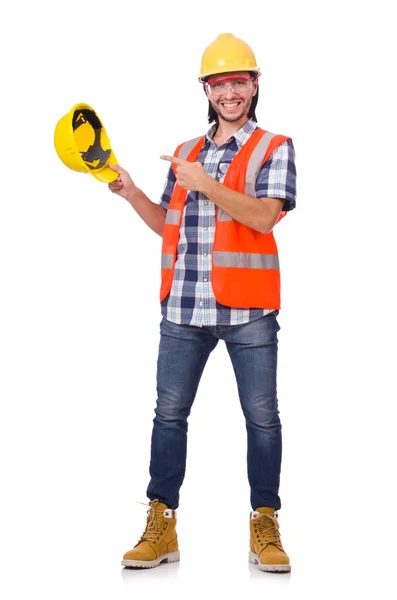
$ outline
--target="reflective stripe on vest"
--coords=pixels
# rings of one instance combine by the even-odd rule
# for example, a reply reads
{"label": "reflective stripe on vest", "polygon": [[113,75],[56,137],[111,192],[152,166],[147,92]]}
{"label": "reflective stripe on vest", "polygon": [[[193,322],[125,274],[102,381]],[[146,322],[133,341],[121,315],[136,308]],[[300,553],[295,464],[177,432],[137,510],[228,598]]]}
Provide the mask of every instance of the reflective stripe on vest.
{"label": "reflective stripe on vest", "polygon": [[[179,226],[181,221],[182,211],[178,209],[167,209],[165,224]],[[185,143],[181,146],[178,153],[178,157],[184,160],[186,159],[191,151],[201,138],[203,136],[200,136]],[[173,269],[173,254],[162,253],[161,260],[161,268],[168,269]]]}
{"label": "reflective stripe on vest", "polygon": [[169,209],[167,211],[165,223],[175,225],[179,225],[180,220],[181,216],[181,211],[176,209]]}
{"label": "reflective stripe on vest", "polygon": [[162,253],[161,258],[161,268],[168,269],[172,269],[173,265],[173,254],[168,254]]}
{"label": "reflective stripe on vest", "polygon": [[256,269],[279,270],[279,259],[277,254],[244,253],[243,252],[214,251],[213,254],[214,265],[222,267],[245,268]]}
{"label": "reflective stripe on vest", "polygon": [[185,160],[186,160],[191,151],[194,147],[199,141],[203,137],[201,136],[198,137],[188,141],[181,145],[181,146],[178,153],[178,158]]}
{"label": "reflective stripe on vest", "polygon": [[[263,158],[265,155],[271,140],[275,137],[275,133],[267,132],[260,140],[254,150],[248,162],[247,170],[245,180],[245,194],[256,197],[256,181],[263,163]],[[218,221],[232,221],[232,217],[225,212],[219,207],[218,214]]]}
{"label": "reflective stripe on vest", "polygon": [[[177,239],[175,236],[179,236],[179,230],[182,217],[182,209],[176,208],[168,208],[166,215],[165,224],[167,226],[171,226],[168,232],[172,231],[172,233],[167,234],[168,243],[164,245],[164,233],[163,236],[163,247],[161,257],[161,268],[167,271],[167,276],[172,278],[172,274],[174,267],[175,253],[169,251],[176,249]],[[179,146],[175,154],[179,158],[186,160],[191,152],[200,141],[205,139],[201,136],[188,141]],[[175,242],[170,241],[173,237]],[[171,238],[168,237],[170,234]]]}
{"label": "reflective stripe on vest", "polygon": [[247,171],[245,181],[245,193],[255,197],[256,193],[256,181],[263,163],[263,158],[265,155],[271,140],[275,137],[275,133],[267,132],[260,140],[256,146],[248,162]]}

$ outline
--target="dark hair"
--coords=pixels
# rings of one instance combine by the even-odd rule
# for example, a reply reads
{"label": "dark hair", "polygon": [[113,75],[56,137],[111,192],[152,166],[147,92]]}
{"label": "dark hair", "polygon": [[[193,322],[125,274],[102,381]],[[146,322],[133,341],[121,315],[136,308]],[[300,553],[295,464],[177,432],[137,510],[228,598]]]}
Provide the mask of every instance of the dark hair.
{"label": "dark hair", "polygon": [[[256,94],[253,96],[251,104],[248,115],[248,118],[254,120],[252,121],[257,122],[255,111],[258,102],[259,90],[259,85],[258,85]],[[208,124],[215,122],[216,127],[219,122],[218,115],[212,106],[209,100],[208,115]],[[257,79],[257,74],[254,72],[250,72],[250,75]]]}

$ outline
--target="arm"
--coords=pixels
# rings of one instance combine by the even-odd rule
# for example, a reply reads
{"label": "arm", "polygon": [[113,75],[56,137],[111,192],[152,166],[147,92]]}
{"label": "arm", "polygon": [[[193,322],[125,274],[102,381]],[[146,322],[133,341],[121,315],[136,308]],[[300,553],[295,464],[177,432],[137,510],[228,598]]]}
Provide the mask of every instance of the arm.
{"label": "arm", "polygon": [[[203,191],[211,200],[236,220],[262,233],[269,233],[273,228],[279,217],[281,210],[286,211],[292,210],[295,206],[296,186],[296,171],[294,157],[294,150],[292,140],[286,140],[274,151],[260,170],[256,183],[256,197],[246,195],[235,192],[213,180],[207,191]],[[222,189],[229,192],[222,195]]]}
{"label": "arm", "polygon": [[109,165],[111,168],[119,173],[119,177],[113,182],[108,185],[109,189],[127,200],[142,219],[154,232],[162,237],[167,210],[162,206],[151,201],[134,183],[127,171],[116,165]]}
{"label": "arm", "polygon": [[198,191],[205,195],[235,220],[261,233],[269,233],[273,228],[278,218],[284,203],[284,199],[272,198],[258,198],[245,194],[237,192],[216,181],[207,174]]}
{"label": "arm", "polygon": [[155,233],[162,237],[166,216],[166,209],[159,205],[153,202],[145,195],[143,191],[136,187],[129,195],[127,200],[142,219]]}
{"label": "arm", "polygon": [[235,191],[218,182],[206,174],[201,164],[197,162],[193,163],[169,156],[162,156],[163,160],[168,160],[176,166],[177,176],[177,182],[182,188],[199,191],[206,196],[235,220],[261,233],[269,233],[273,228],[279,217],[281,210],[287,211],[295,208],[295,175],[294,152],[292,142],[288,140],[277,148],[262,167],[258,176],[256,184],[256,197]]}
{"label": "arm", "polygon": [[296,178],[295,153],[292,139],[288,139],[278,146],[266,162],[262,167],[257,177],[255,194],[257,198],[282,198],[284,202],[282,210],[286,212],[293,210],[296,205]]}

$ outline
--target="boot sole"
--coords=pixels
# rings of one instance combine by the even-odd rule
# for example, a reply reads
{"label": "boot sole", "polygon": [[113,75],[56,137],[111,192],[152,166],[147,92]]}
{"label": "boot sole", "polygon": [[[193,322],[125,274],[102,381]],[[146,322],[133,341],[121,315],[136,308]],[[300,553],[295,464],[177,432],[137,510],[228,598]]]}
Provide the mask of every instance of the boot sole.
{"label": "boot sole", "polygon": [[152,561],[132,560],[123,560],[121,564],[126,567],[133,567],[152,568],[157,567],[161,562],[165,562],[169,563],[178,562],[180,559],[180,552],[178,549],[177,551],[161,555],[159,558]]}
{"label": "boot sole", "polygon": [[291,572],[291,564],[265,564],[261,563],[258,556],[254,553],[250,551],[249,554],[249,562],[258,565],[259,570],[267,572]]}

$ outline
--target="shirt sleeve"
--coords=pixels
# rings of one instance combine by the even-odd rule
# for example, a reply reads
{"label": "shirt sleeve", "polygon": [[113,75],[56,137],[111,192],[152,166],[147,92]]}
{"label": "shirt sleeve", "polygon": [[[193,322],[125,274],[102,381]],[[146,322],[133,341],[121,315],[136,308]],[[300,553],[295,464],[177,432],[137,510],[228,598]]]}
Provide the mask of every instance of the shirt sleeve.
{"label": "shirt sleeve", "polygon": [[162,195],[160,199],[159,205],[168,210],[168,207],[172,194],[176,182],[176,178],[171,164],[168,172]]}
{"label": "shirt sleeve", "polygon": [[260,170],[256,183],[256,198],[262,198],[267,197],[284,199],[283,211],[288,211],[294,209],[296,204],[296,173],[293,142],[289,139],[278,146]]}

